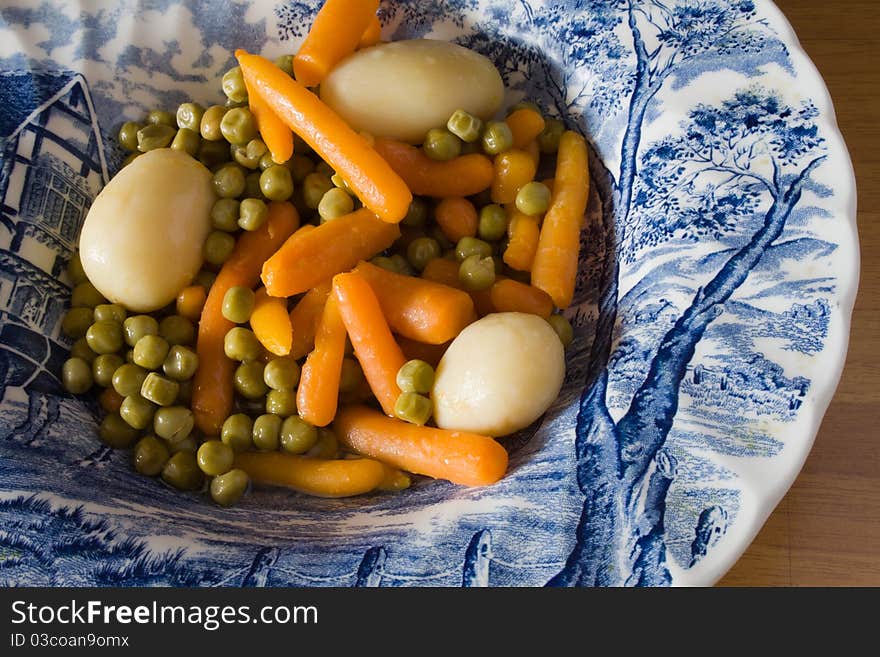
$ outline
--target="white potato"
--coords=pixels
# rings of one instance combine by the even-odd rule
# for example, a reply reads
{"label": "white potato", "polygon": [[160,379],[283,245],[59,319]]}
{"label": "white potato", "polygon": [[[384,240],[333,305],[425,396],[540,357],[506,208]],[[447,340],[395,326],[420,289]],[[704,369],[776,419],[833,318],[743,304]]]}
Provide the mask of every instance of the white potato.
{"label": "white potato", "polygon": [[454,110],[463,109],[483,119],[492,118],[503,100],[504,87],[499,73],[490,60],[474,51],[449,42],[423,39],[415,39],[382,44],[358,51],[340,63],[320,85],[320,97],[356,130],[413,143],[420,143],[429,129],[444,126]]}
{"label": "white potato", "polygon": [[211,227],[210,210],[215,200],[211,174],[202,164],[186,154],[172,149],[157,149],[143,154],[120,171],[97,196],[86,217],[80,237],[80,254],[84,270],[89,279],[105,297],[135,312],[150,312],[161,308],[171,302],[182,288],[189,284],[202,265],[202,247]]}
{"label": "white potato", "polygon": [[493,436],[503,436],[526,427],[540,417],[557,397],[562,386],[565,368],[564,351],[558,336],[548,322],[536,315],[507,312],[490,314],[465,328],[447,349],[437,368],[432,397],[434,405],[434,418],[438,426],[445,429],[475,432]]}

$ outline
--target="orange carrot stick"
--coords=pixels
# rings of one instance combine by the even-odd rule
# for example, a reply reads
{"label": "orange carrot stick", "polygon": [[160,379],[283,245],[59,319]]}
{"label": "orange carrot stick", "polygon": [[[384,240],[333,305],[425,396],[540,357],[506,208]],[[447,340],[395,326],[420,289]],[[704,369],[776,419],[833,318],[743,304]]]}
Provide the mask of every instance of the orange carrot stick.
{"label": "orange carrot stick", "polygon": [[467,293],[455,288],[430,281],[389,271],[366,262],[361,262],[356,269],[370,285],[376,295],[389,326],[396,333],[428,344],[440,344],[451,340],[476,319],[472,300]]}
{"label": "orange carrot stick", "polygon": [[430,344],[419,342],[403,336],[397,336],[397,341],[407,360],[411,360],[416,359],[425,361],[435,368],[448,348],[451,341],[440,344]]}
{"label": "orange carrot stick", "polygon": [[374,144],[375,151],[384,158],[395,172],[402,177],[413,193],[432,197],[469,196],[487,189],[491,184],[494,172],[491,160],[482,154],[474,153],[460,156],[447,161],[432,160],[419,149],[406,143],[388,139],[376,138]]}
{"label": "orange carrot stick", "polygon": [[[435,258],[429,262],[422,273],[422,278],[458,289],[465,289],[458,276],[460,266],[458,262],[444,258]],[[478,316],[484,316],[496,311],[491,301],[490,289],[468,292]],[[502,276],[496,276],[496,280],[502,280]]]}
{"label": "orange carrot stick", "polygon": [[292,328],[285,298],[271,297],[267,293],[264,287],[256,292],[255,306],[250,317],[251,328],[259,341],[269,352],[277,356],[287,356],[290,352],[292,341]]}
{"label": "orange carrot stick", "polygon": [[387,479],[387,467],[378,461],[364,458],[359,459],[331,460],[286,454],[277,452],[241,452],[236,454],[233,467],[243,469],[252,480],[258,483],[285,486],[313,496],[332,498],[347,497],[367,493],[376,489]]}
{"label": "orange carrot stick", "polygon": [[537,218],[523,214],[514,209],[511,213],[510,221],[508,227],[508,245],[502,256],[503,261],[512,268],[521,271],[530,271],[538,245],[540,229]]}
{"label": "orange carrot stick", "polygon": [[548,293],[560,309],[566,308],[571,302],[574,293],[580,244],[580,234],[589,191],[588,154],[585,139],[574,131],[565,131],[560,139],[553,193],[550,206],[545,215],[532,268],[532,284]]}
{"label": "orange carrot stick", "polygon": [[294,73],[298,82],[308,87],[312,87],[319,84],[339,61],[355,51],[362,37],[376,15],[379,0],[326,0],[315,19],[293,62]]}
{"label": "orange carrot stick", "polygon": [[346,341],[346,330],[338,310],[337,303],[334,296],[329,296],[325,305],[315,337],[315,348],[308,356],[302,370],[297,392],[297,409],[302,418],[316,426],[327,426],[332,420],[336,413],[340,379]]}
{"label": "orange carrot stick", "polygon": [[400,235],[399,226],[378,220],[370,210],[362,208],[349,214],[324,223],[307,232],[298,232],[285,242],[283,246],[265,262],[262,272],[262,280],[269,294],[273,296],[290,296],[301,293],[330,279],[334,275],[352,268],[361,260],[369,258],[392,245]]}
{"label": "orange carrot stick", "polygon": [[197,427],[208,436],[218,436],[222,424],[231,412],[233,400],[233,384],[234,362],[225,356],[224,345],[225,334],[235,325],[222,316],[223,299],[229,287],[240,286],[252,288],[257,284],[263,262],[272,255],[298,226],[299,218],[293,205],[286,202],[269,204],[268,219],[262,227],[255,231],[242,233],[232,253],[223,266],[210,290],[200,318],[197,345],[199,365],[194,378],[191,404]]}
{"label": "orange carrot stick", "polygon": [[329,280],[309,290],[299,301],[290,312],[289,316],[292,330],[292,340],[290,356],[297,360],[308,354],[314,347],[314,343],[317,327],[323,312],[324,307],[331,290],[331,284]]}
{"label": "orange carrot stick", "polygon": [[369,283],[361,274],[353,272],[335,276],[333,280],[333,291],[338,303],[339,311],[367,381],[385,413],[393,415],[395,403],[401,392],[396,380],[398,371],[406,361],[400,348],[394,339],[384,317],[378,300]]}
{"label": "orange carrot stick", "polygon": [[495,483],[503,477],[507,469],[508,457],[505,448],[492,438],[478,434],[415,425],[384,416],[364,406],[352,406],[340,409],[334,424],[337,435],[343,444],[361,453],[407,471],[442,479],[468,486],[481,486]]}
{"label": "orange carrot stick", "polygon": [[530,154],[524,151],[512,149],[497,155],[493,161],[494,173],[491,189],[491,200],[495,203],[501,204],[514,203],[517,193],[521,187],[534,179],[537,165]]}
{"label": "orange carrot stick", "polygon": [[530,108],[522,108],[511,113],[505,120],[509,127],[513,136],[513,148],[519,149],[523,148],[537,137],[545,128],[545,122],[542,116],[537,112]]}
{"label": "orange carrot stick", "polygon": [[248,91],[248,103],[250,111],[254,115],[261,138],[268,148],[272,158],[277,163],[283,163],[288,161],[292,155],[294,149],[293,134],[291,130],[275,113],[262,98],[259,94],[252,92],[245,79],[245,86]]}
{"label": "orange carrot stick", "polygon": [[547,293],[535,287],[510,279],[504,279],[496,282],[491,288],[490,294],[492,305],[496,312],[520,312],[538,315],[546,319],[550,316],[553,310],[553,301]]}
{"label": "orange carrot stick", "polygon": [[377,15],[373,15],[370,19],[370,22],[362,35],[358,44],[358,49],[372,46],[377,44],[381,39],[381,24]]}
{"label": "orange carrot stick", "polygon": [[441,200],[434,209],[434,217],[443,232],[452,242],[456,243],[463,237],[468,236],[472,237],[476,235],[478,224],[478,215],[473,203],[468,199],[461,197],[448,197]]}
{"label": "orange carrot stick", "polygon": [[354,131],[334,112],[314,94],[265,58],[238,50],[236,54],[244,77],[250,89],[264,100],[269,107],[325,161],[342,176],[364,205],[386,222],[398,223],[406,214],[412,199],[410,191],[405,182],[373,148],[365,138]]}

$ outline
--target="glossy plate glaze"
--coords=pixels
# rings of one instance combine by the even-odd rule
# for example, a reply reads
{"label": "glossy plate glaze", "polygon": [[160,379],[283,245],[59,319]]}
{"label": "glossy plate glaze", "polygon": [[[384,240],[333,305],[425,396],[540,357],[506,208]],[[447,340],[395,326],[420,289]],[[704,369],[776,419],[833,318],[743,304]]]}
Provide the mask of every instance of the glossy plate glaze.
{"label": "glossy plate glaze", "polygon": [[825,87],[778,9],[763,0],[601,0],[566,2],[478,0],[382,3],[383,37],[453,39],[494,59],[505,78],[511,102],[528,97],[588,136],[593,146],[593,192],[582,243],[582,262],[575,302],[567,313],[576,328],[562,395],[536,427],[504,441],[511,450],[510,474],[496,486],[472,490],[423,479],[406,492],[335,501],[308,498],[283,490],[256,490],[236,509],[219,509],[200,495],[183,495],[133,472],[127,453],[103,448],[95,438],[96,404],[61,392],[57,376],[70,344],[58,330],[70,290],[63,272],[89,203],[123,159],[113,139],[120,122],[192,99],[208,105],[220,98],[219,80],[237,46],[274,57],[295,50],[315,11],[315,2],[216,3],[163,0],[144,6],[129,0],[114,3],[6,2],[0,12],[0,205],[0,583],[40,585],[709,585],[735,562],[794,479],[809,450],[842,368],[858,274],[854,176]]}

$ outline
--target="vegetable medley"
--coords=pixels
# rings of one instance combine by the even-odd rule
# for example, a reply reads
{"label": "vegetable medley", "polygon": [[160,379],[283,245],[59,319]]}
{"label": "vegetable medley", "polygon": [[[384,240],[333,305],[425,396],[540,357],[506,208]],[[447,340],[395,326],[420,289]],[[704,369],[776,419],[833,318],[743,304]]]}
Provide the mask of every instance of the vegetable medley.
{"label": "vegetable medley", "polygon": [[[572,327],[561,313],[572,301],[589,182],[586,141],[529,103],[518,103],[498,120],[504,87],[492,62],[455,44],[423,40],[381,44],[376,1],[326,0],[298,53],[272,61],[240,50],[221,84],[227,101],[205,108],[192,102],[121,125],[118,139],[130,156],[90,209],[68,273],[75,286],[62,330],[75,341],[61,374],[65,389],[76,395],[100,388],[100,439],[113,448],[132,448],[134,469],[185,491],[207,488],[216,504],[237,503],[252,482],[286,486],[311,495],[337,497],[408,488],[411,472],[474,487],[493,484],[507,472],[507,452],[497,439],[527,426],[542,416],[558,395],[564,375],[564,348],[572,341]],[[387,101],[399,89],[400,102]]]}

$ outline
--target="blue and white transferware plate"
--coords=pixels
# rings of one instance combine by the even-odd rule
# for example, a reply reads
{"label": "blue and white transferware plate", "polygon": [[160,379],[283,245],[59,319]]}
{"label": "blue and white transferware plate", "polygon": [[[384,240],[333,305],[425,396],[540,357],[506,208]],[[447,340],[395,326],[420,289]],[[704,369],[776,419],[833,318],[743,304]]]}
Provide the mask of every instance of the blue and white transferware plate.
{"label": "blue and white transferware plate", "polygon": [[827,91],[780,12],[768,0],[458,0],[382,3],[383,37],[453,39],[492,58],[506,79],[511,102],[528,97],[590,138],[593,187],[576,298],[568,314],[576,329],[562,395],[534,430],[509,438],[510,475],[493,487],[469,489],[424,479],[402,494],[324,501],[281,490],[257,490],[235,509],[220,509],[201,495],[183,495],[132,471],[127,453],[101,447],[95,436],[96,403],[64,394],[57,378],[70,343],[59,332],[71,286],[63,272],[89,204],[123,159],[113,139],[120,123],[190,99],[208,105],[220,98],[219,80],[239,46],[271,57],[296,51],[318,3],[262,1],[218,3],[173,0],[84,2],[10,0],[0,7],[0,556],[0,583],[7,585],[264,585],[268,586],[709,585],[736,561],[795,478],[810,447],[842,368],[858,274],[854,178]]}

